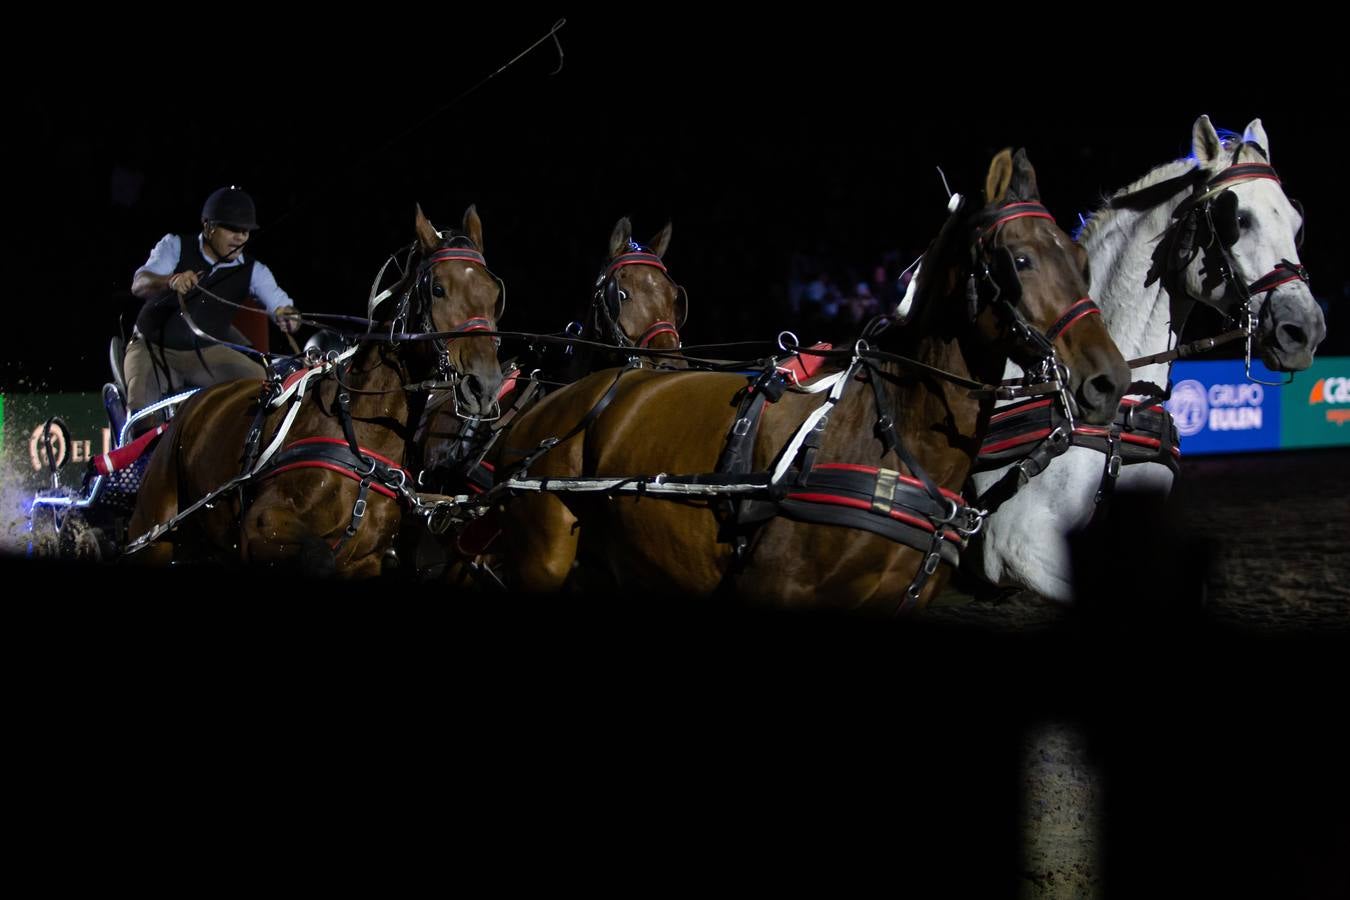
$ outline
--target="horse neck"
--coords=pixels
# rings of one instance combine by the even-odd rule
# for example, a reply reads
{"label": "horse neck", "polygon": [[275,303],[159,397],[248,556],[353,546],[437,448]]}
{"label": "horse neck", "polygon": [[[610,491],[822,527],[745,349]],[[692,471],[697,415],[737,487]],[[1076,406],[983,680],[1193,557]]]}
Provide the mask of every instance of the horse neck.
{"label": "horse neck", "polygon": [[[1143,210],[1104,208],[1095,214],[1079,239],[1089,255],[1091,270],[1091,295],[1100,307],[1104,323],[1125,359],[1161,352],[1172,345],[1172,336],[1180,334],[1194,301],[1186,296],[1172,296],[1163,277],[1148,285],[1155,249],[1172,223],[1172,213],[1191,193],[1184,189],[1158,204]],[[1160,167],[1119,193],[1128,193],[1184,174],[1195,162],[1185,159]],[[1134,370],[1134,377],[1163,385],[1169,369],[1165,363]]]}
{"label": "horse neck", "polygon": [[[399,348],[383,343],[373,342],[364,346],[355,356],[350,370],[344,381],[352,389],[350,405],[352,417],[361,442],[371,441],[370,448],[379,451],[377,444],[389,449],[402,448],[415,423],[409,421],[412,413],[407,392],[402,387],[412,379]],[[388,426],[397,422],[403,429],[402,435]]]}

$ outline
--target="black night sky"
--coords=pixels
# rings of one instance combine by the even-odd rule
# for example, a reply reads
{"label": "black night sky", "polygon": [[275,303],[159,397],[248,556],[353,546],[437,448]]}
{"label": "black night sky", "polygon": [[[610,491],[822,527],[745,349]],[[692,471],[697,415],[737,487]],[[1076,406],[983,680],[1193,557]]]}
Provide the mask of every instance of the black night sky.
{"label": "black night sky", "polygon": [[[847,285],[887,255],[906,264],[937,231],[946,197],[934,167],[943,166],[954,189],[977,194],[993,152],[1024,145],[1038,170],[1044,201],[1068,229],[1109,191],[1188,151],[1191,124],[1200,113],[1237,132],[1260,116],[1271,139],[1273,163],[1310,216],[1304,253],[1318,297],[1330,303],[1327,353],[1345,352],[1347,178],[1335,174],[1347,126],[1323,104],[1345,84],[1336,63],[1291,74],[1238,77],[1223,59],[1177,61],[1187,76],[1078,60],[1037,38],[1037,51],[1010,51],[1008,40],[912,31],[863,18],[774,20],[626,12],[609,16],[556,12],[521,14],[485,27],[442,11],[423,23],[268,26],[214,45],[195,37],[181,65],[159,53],[138,53],[135,33],[107,42],[86,34],[58,60],[45,56],[12,102],[20,124],[8,190],[18,196],[19,323],[6,342],[0,389],[93,391],[106,379],[106,340],[140,308],[129,292],[130,278],[162,233],[195,227],[203,198],[220,184],[239,183],[256,197],[263,226],[252,247],[305,312],[361,313],[370,280],[387,253],[409,241],[415,202],[440,226],[457,224],[469,202],[482,214],[488,261],[509,286],[506,328],[552,332],[580,313],[616,218],[631,215],[640,241],[672,219],[675,234],[666,260],[693,300],[686,342],[768,337],[797,326],[785,302],[794,254],[809,254]],[[542,36],[563,14],[564,67],[548,41],[467,96],[460,96]]]}

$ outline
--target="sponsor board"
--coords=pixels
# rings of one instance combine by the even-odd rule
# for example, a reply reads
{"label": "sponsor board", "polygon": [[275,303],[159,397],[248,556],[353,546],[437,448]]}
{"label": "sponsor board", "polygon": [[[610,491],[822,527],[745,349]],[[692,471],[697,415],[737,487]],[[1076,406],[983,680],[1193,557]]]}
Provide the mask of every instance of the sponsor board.
{"label": "sponsor board", "polygon": [[[1172,396],[1164,405],[1174,417],[1181,440],[1182,454],[1238,452],[1279,449],[1283,392],[1289,389],[1258,384],[1247,380],[1243,362],[1239,360],[1176,363],[1172,370]],[[1253,376],[1272,381],[1278,378],[1253,363]]]}
{"label": "sponsor board", "polygon": [[62,418],[69,432],[68,438],[54,427],[51,431],[52,453],[55,457],[62,485],[78,488],[91,458],[112,448],[113,439],[100,393],[82,394],[11,394],[0,398],[0,453],[7,479],[36,490],[48,488],[51,482],[43,433],[45,423],[52,416]]}
{"label": "sponsor board", "polygon": [[1281,424],[1281,447],[1305,447],[1350,444],[1350,357],[1333,357],[1316,360],[1311,368],[1298,374],[1294,383],[1285,389],[1286,395],[1283,399],[1284,412]]}

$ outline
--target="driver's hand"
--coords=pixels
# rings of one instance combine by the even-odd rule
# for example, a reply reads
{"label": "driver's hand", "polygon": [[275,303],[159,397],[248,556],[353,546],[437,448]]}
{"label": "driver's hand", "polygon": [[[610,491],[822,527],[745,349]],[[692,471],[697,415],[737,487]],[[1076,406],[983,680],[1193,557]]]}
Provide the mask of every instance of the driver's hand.
{"label": "driver's hand", "polygon": [[276,322],[279,329],[286,334],[293,334],[298,331],[301,325],[300,314],[295,306],[288,305],[277,309],[275,315]]}
{"label": "driver's hand", "polygon": [[176,273],[169,278],[168,283],[169,288],[181,295],[184,295],[196,287],[200,279],[199,273],[191,271]]}

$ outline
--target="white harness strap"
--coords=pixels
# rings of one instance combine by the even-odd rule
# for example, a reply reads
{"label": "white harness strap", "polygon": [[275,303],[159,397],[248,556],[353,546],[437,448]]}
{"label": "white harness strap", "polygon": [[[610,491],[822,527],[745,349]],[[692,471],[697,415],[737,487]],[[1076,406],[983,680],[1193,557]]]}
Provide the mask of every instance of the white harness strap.
{"label": "white harness strap", "polygon": [[268,447],[260,455],[249,475],[257,474],[283,443],[302,405],[305,391],[311,379],[325,374],[335,368],[338,363],[350,357],[359,349],[359,344],[330,359],[309,369],[297,380],[271,401],[270,406],[278,408],[291,399],[291,406]]}
{"label": "white harness strap", "polygon": [[386,299],[392,295],[399,282],[397,281],[387,289],[377,292],[384,275],[389,265],[395,261],[397,252],[388,258],[377,273],[370,290],[368,298],[368,317],[373,317],[378,306]]}
{"label": "white harness strap", "polygon": [[772,475],[771,484],[779,483],[795,459],[802,443],[806,437],[829,412],[838,401],[844,389],[852,377],[859,363],[859,359],[855,356],[846,370],[824,379],[808,388],[802,389],[811,392],[817,392],[829,387],[829,393],[825,401],[808,415],[780,456]]}

